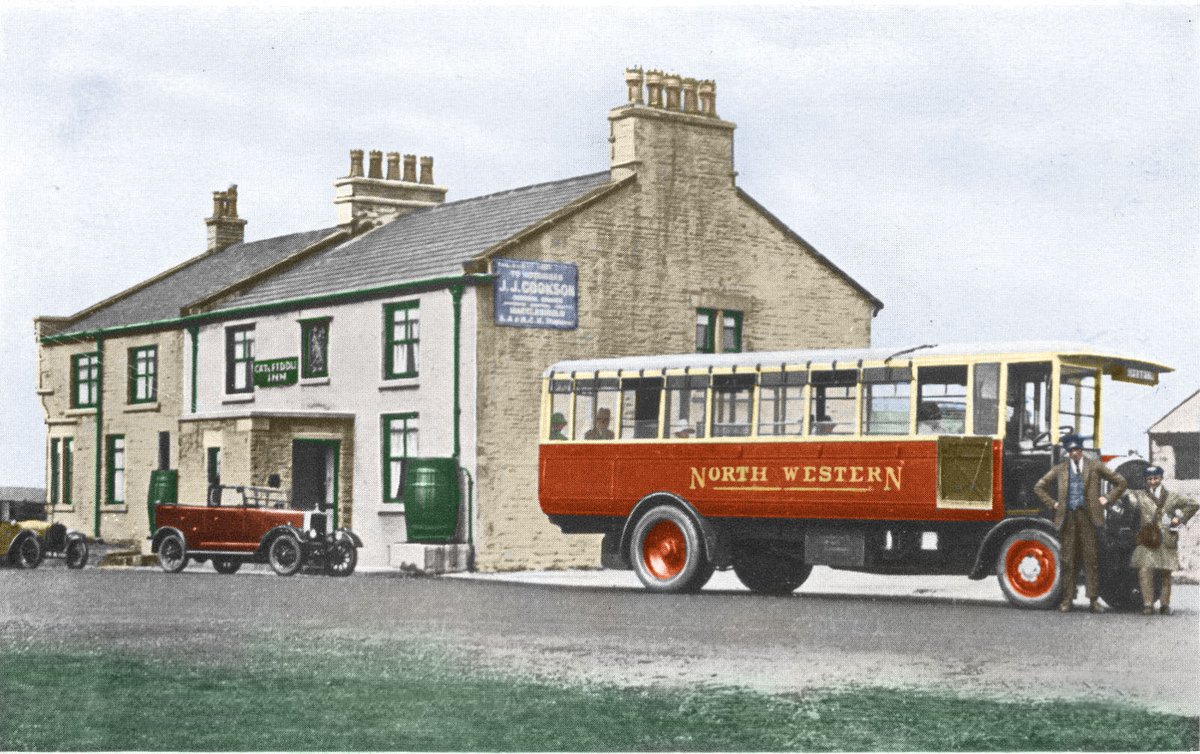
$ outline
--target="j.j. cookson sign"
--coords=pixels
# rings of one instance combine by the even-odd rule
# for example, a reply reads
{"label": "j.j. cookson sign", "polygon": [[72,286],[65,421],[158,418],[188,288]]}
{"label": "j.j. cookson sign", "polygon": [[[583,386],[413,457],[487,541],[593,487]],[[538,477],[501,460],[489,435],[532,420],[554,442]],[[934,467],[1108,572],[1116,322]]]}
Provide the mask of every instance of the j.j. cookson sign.
{"label": "j.j. cookson sign", "polygon": [[495,322],[499,325],[529,328],[572,329],[577,328],[578,290],[578,274],[576,265],[568,263],[546,262],[527,260],[495,259],[492,266],[496,276],[494,284]]}

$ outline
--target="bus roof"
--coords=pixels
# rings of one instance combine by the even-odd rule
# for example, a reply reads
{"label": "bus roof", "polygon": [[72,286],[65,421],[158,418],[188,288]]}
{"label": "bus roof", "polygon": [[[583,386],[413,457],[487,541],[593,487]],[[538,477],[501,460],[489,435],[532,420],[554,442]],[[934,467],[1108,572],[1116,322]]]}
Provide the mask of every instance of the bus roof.
{"label": "bus roof", "polygon": [[1161,373],[1173,371],[1171,367],[1139,357],[1120,356],[1089,345],[1059,342],[1007,342],[1003,343],[971,344],[923,345],[912,347],[891,346],[856,349],[826,349],[750,352],[719,354],[689,353],[559,361],[545,370],[543,377],[581,372],[656,370],[692,368],[697,369],[790,365],[797,364],[826,367],[833,365],[854,367],[862,363],[888,363],[895,366],[926,362],[944,363],[958,358],[970,362],[994,360],[1036,360],[1058,357],[1100,368],[1107,374],[1137,370]]}

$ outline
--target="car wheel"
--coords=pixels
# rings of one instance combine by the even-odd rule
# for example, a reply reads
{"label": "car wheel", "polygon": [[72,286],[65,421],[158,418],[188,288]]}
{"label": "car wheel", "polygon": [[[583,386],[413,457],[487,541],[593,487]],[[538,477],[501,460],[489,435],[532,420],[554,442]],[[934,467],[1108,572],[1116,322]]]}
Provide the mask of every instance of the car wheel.
{"label": "car wheel", "polygon": [[34,569],[40,564],[42,557],[42,549],[37,537],[29,533],[22,537],[11,547],[9,555],[10,563],[16,567],[24,569]]}
{"label": "car wheel", "polygon": [[342,577],[351,575],[355,569],[357,561],[357,550],[353,543],[347,539],[339,537],[335,539],[325,548],[325,570],[329,575]]}
{"label": "car wheel", "polygon": [[756,543],[750,543],[738,547],[734,550],[732,564],[734,572],[741,583],[753,592],[766,595],[788,595],[797,589],[810,575],[813,566],[804,563],[802,559],[772,550],[767,546]]}
{"label": "car wheel", "polygon": [[234,574],[240,569],[242,562],[236,558],[226,557],[214,557],[212,563],[215,571],[220,574],[227,575]]}
{"label": "car wheel", "polygon": [[64,551],[64,559],[69,569],[82,569],[86,565],[89,555],[89,547],[85,538],[81,536],[71,536],[67,541]]}
{"label": "car wheel", "polygon": [[158,554],[160,567],[167,573],[177,573],[183,570],[187,563],[187,555],[186,544],[182,535],[173,532],[164,536],[159,545]]}
{"label": "car wheel", "polygon": [[704,551],[703,539],[699,528],[693,519],[681,509],[670,505],[661,505],[653,508],[640,518],[634,527],[631,538],[631,561],[636,574],[648,590],[660,592],[688,592],[700,590],[712,576],[713,568]]}
{"label": "car wheel", "polygon": [[1060,545],[1056,538],[1040,530],[1026,529],[1011,535],[1003,544],[997,560],[996,572],[1004,595],[1014,606],[1030,609],[1045,609],[1054,606],[1060,599],[1062,588],[1062,569]]}
{"label": "car wheel", "polygon": [[273,570],[280,576],[291,576],[298,572],[302,564],[302,551],[300,541],[293,536],[285,534],[277,537],[271,544],[268,550],[268,560]]}

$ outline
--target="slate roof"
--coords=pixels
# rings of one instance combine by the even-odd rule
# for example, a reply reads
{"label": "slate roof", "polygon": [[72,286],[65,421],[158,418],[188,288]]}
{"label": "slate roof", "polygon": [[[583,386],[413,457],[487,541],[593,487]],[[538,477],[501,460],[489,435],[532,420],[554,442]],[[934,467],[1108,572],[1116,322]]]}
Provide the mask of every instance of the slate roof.
{"label": "slate roof", "polygon": [[7,502],[22,502],[41,503],[45,501],[47,491],[43,488],[27,487],[10,487],[0,487],[0,501]]}
{"label": "slate roof", "polygon": [[338,231],[337,226],[313,231],[285,235],[258,241],[237,243],[222,250],[197,257],[112,299],[84,312],[62,329],[63,333],[79,332],[180,317],[182,308],[196,300],[221,290],[277,263]]}
{"label": "slate roof", "polygon": [[1148,430],[1150,434],[1181,433],[1200,433],[1200,391],[1197,391],[1165,415]]}
{"label": "slate roof", "polygon": [[464,274],[462,264],[586,195],[610,183],[610,172],[606,171],[438,205],[406,215],[368,233],[310,257],[223,302],[222,309],[323,294],[360,290],[386,285]]}

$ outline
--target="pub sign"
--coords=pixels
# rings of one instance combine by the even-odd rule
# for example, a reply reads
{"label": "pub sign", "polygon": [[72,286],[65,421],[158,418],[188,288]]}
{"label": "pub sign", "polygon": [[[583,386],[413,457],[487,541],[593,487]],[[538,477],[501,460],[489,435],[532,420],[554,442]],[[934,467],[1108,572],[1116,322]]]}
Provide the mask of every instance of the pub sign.
{"label": "pub sign", "polygon": [[298,356],[266,360],[256,360],[253,365],[253,379],[255,387],[260,388],[287,386],[296,384],[298,380],[299,364]]}

